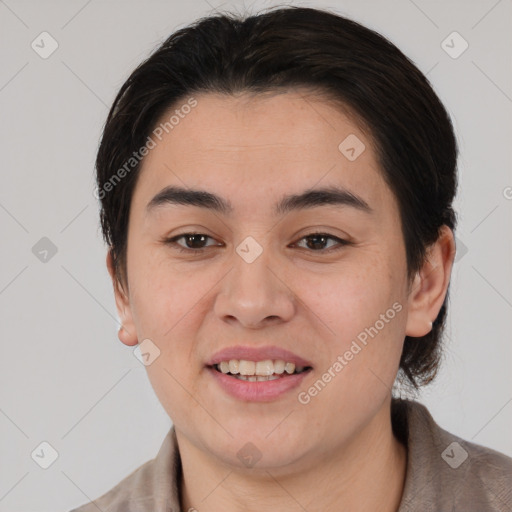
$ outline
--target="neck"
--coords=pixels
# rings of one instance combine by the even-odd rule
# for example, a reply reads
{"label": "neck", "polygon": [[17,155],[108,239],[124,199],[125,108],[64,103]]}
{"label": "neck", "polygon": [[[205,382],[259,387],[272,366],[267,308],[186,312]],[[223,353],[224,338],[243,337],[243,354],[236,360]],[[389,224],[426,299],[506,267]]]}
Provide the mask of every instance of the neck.
{"label": "neck", "polygon": [[399,507],[404,487],[407,458],[406,448],[394,437],[391,424],[390,405],[389,400],[378,413],[354,438],[331,451],[328,457],[305,461],[301,468],[293,468],[246,470],[228,465],[197,448],[176,430],[182,466],[181,505],[183,511],[211,512],[221,510],[228,512],[243,510],[256,512],[266,508],[277,510],[321,510],[326,512],[337,511],[341,508],[355,512],[371,510],[382,512],[396,512]]}

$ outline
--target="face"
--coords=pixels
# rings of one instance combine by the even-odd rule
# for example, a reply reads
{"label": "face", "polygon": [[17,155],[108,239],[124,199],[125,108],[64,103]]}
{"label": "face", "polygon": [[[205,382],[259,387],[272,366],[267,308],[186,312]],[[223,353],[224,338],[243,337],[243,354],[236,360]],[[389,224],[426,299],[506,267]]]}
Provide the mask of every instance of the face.
{"label": "face", "polygon": [[[157,142],[146,157],[132,198],[128,234],[127,258],[128,294],[115,293],[125,332],[121,340],[130,346],[144,341],[153,361],[146,367],[152,386],[182,439],[229,465],[242,466],[239,450],[252,451],[245,444],[251,442],[261,456],[260,467],[277,468],[292,464],[310,464],[345,445],[384,408],[396,375],[405,334],[423,336],[412,315],[406,277],[406,257],[397,202],[382,178],[371,139],[339,109],[311,96],[292,91],[280,94],[236,97],[210,94],[196,95],[197,105]],[[213,194],[231,208],[214,209],[211,202],[176,202],[169,193],[148,204],[168,186]],[[254,382],[219,372],[211,363],[232,360],[248,373],[274,371],[274,379]],[[265,360],[291,362],[307,367],[304,373],[275,375],[282,363],[251,365]],[[302,196],[306,191],[334,189],[352,194],[316,195],[317,201],[284,201],[291,196]],[[234,350],[216,356],[221,349]]]}

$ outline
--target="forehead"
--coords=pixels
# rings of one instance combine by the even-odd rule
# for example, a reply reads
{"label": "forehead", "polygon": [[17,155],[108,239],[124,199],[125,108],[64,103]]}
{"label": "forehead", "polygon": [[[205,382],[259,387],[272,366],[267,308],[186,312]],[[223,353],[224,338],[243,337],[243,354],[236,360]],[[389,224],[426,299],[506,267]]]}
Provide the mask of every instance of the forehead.
{"label": "forehead", "polygon": [[[393,207],[394,200],[378,168],[372,140],[346,112],[314,96],[297,90],[270,94],[243,94],[236,96],[207,93],[194,95],[197,105],[174,120],[161,135],[161,140],[154,138],[155,146],[144,159],[133,201],[143,208],[163,187],[175,184],[185,188],[206,190],[229,199],[235,212],[263,211],[267,202],[274,206],[276,197],[318,187],[340,185],[361,197],[376,210]],[[161,118],[159,125],[164,128],[171,115],[180,112],[180,102]]]}

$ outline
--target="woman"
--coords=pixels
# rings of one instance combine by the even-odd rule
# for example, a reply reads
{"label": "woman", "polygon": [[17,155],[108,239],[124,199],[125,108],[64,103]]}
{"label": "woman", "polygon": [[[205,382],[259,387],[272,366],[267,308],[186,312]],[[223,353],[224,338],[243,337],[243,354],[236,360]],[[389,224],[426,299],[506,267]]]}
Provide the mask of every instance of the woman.
{"label": "woman", "polygon": [[431,510],[492,511],[512,510],[510,488],[512,458],[464,440],[441,429],[421,403],[392,396],[393,383],[400,382],[416,389],[432,380],[438,368],[454,249],[457,144],[449,116],[423,74],[388,40],[361,25],[328,11],[290,6],[247,18],[224,15],[205,18],[173,34],[122,86],[108,117],[97,159],[97,178],[103,233],[109,248],[107,260],[122,326],[118,338],[128,346],[138,345],[154,391],[174,424],[155,459],[140,467],[106,494],[74,511],[230,511],[234,510],[381,511]]}

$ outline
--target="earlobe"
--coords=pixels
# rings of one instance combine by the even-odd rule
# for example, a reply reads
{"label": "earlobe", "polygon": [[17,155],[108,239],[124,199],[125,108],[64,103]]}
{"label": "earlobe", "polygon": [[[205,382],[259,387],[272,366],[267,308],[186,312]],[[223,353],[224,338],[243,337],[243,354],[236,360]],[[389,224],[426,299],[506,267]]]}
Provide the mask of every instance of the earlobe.
{"label": "earlobe", "polygon": [[118,337],[120,341],[124,344],[128,346],[133,346],[138,344],[138,340],[136,336],[134,336],[132,332],[128,331],[124,326],[121,326],[118,332]]}
{"label": "earlobe", "polygon": [[424,265],[416,275],[409,294],[408,303],[408,314],[406,328],[406,335],[412,337],[419,337],[424,336],[432,330],[432,323],[436,319],[445,299],[450,280],[455,253],[455,245],[453,231],[445,224],[441,229],[441,233],[437,241],[429,248]]}
{"label": "earlobe", "polygon": [[127,294],[124,290],[116,275],[113,262],[113,257],[110,249],[107,253],[106,262],[107,268],[112,280],[117,311],[122,324],[118,332],[118,338],[124,345],[133,346],[138,343],[135,326],[133,320],[129,298]]}

